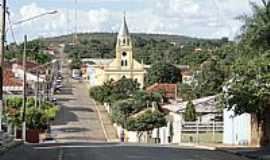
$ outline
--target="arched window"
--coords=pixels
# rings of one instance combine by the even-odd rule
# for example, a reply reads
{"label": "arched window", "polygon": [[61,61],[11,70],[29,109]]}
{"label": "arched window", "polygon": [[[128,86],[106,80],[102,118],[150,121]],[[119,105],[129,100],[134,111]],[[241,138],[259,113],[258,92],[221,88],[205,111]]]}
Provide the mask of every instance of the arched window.
{"label": "arched window", "polygon": [[128,66],[127,60],[125,60],[124,63],[125,66]]}
{"label": "arched window", "polygon": [[121,66],[122,66],[126,65],[124,64],[124,60],[121,60]]}
{"label": "arched window", "polygon": [[125,38],[124,40],[123,38],[123,44],[127,43],[126,42]]}
{"label": "arched window", "polygon": [[127,45],[129,45],[129,41],[130,42],[128,38],[127,40]]}

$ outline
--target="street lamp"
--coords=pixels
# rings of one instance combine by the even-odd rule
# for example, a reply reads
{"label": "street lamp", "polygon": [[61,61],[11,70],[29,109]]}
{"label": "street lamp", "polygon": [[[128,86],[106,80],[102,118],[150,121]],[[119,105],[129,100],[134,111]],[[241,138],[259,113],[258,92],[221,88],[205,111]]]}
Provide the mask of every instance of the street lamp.
{"label": "street lamp", "polygon": [[58,11],[56,10],[52,11],[51,11],[40,14],[29,18],[25,19],[12,23],[12,25],[16,25],[21,24],[26,22],[31,21],[44,16],[47,15],[52,15],[58,13]]}
{"label": "street lamp", "polygon": [[[22,115],[22,122],[23,120],[22,127],[22,131],[23,131],[22,135],[24,142],[26,139],[26,125],[25,120],[26,102],[26,64],[26,47],[27,39],[26,34],[24,38],[24,43],[23,66],[23,98]],[[12,24],[13,25],[18,25],[26,22],[31,21],[44,16],[46,15],[50,15],[58,13],[58,11],[54,10],[55,11],[51,11],[40,14],[26,19],[21,20]],[[3,35],[5,35],[5,29],[3,29]],[[5,14],[5,9],[3,14],[4,16]],[[2,88],[3,88],[3,85],[1,84],[2,86],[0,86]],[[2,57],[3,55],[3,50],[2,52]],[[0,116],[0,118],[1,120],[2,116]],[[3,112],[0,109],[1,113]],[[2,80],[3,80],[2,76],[1,79]],[[1,93],[0,97],[1,99],[1,95],[2,95]],[[0,121],[0,125],[1,125],[1,121]],[[0,126],[0,130],[1,132],[1,128]],[[0,108],[2,108],[1,105]],[[3,74],[2,72],[1,74]],[[4,21],[5,23],[5,20]],[[2,71],[3,73],[3,70]]]}

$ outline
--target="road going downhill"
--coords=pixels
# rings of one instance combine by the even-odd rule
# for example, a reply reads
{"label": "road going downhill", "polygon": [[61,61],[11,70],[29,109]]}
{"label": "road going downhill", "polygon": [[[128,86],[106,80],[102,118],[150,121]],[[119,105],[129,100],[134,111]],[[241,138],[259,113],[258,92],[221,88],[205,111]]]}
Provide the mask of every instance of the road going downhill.
{"label": "road going downhill", "polygon": [[64,55],[63,52],[59,52],[63,54],[60,58],[61,58],[63,62],[62,74],[64,78],[62,82],[63,86],[62,90],[61,90],[60,94],[56,95],[60,109],[60,111],[55,121],[52,126],[52,135],[56,140],[56,141],[61,143],[72,142],[104,142],[106,141],[99,117],[98,116],[94,102],[89,97],[88,89],[86,84],[78,80],[72,80],[70,74],[70,70]]}

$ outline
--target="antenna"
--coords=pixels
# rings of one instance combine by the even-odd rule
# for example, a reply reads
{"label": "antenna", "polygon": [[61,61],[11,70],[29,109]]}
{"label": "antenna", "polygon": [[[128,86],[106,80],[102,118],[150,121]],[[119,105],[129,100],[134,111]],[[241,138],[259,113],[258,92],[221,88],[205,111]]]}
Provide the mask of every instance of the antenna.
{"label": "antenna", "polygon": [[73,42],[74,45],[76,45],[78,41],[78,37],[77,34],[78,26],[77,28],[78,24],[78,20],[77,22],[78,18],[78,7],[77,9],[78,5],[78,0],[76,0],[74,1],[75,5],[74,3],[75,8],[74,13],[74,21],[75,19],[74,23],[75,21],[74,27]]}

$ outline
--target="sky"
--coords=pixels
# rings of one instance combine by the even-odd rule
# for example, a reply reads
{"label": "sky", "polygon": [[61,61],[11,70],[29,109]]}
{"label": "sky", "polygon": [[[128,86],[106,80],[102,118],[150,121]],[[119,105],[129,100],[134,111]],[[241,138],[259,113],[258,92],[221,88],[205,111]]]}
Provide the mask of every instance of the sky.
{"label": "sky", "polygon": [[[241,22],[235,18],[244,14],[248,14],[252,13],[248,0],[77,0],[77,5],[74,0],[8,0],[8,6],[10,14],[8,24],[12,24],[18,21],[51,11],[58,10],[57,14],[44,16],[34,20],[18,25],[7,25],[8,34],[7,38],[8,42],[17,41],[21,41],[26,33],[30,39],[42,37],[49,37],[63,35],[72,33],[76,31],[79,32],[118,32],[123,18],[123,14],[125,11],[130,32],[141,33],[175,34],[203,38],[215,38],[228,37],[232,40],[239,33]],[[75,18],[75,10],[77,10],[77,21]],[[251,0],[252,1],[258,2],[261,0]],[[13,30],[14,36],[12,36],[11,30]]]}

